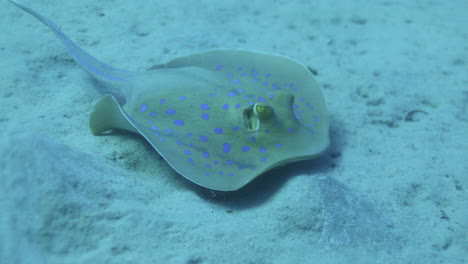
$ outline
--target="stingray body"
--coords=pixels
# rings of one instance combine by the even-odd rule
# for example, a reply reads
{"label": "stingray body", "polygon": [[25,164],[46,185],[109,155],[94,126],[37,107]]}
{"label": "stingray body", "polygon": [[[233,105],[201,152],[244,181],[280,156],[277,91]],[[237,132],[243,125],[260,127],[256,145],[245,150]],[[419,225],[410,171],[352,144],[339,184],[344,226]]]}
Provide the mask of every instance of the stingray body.
{"label": "stingray body", "polygon": [[115,68],[101,62],[84,51],[68,38],[53,22],[15,1],[10,1],[25,11],[31,14],[51,29],[67,48],[74,60],[90,73],[101,79],[117,82],[126,102],[122,105],[110,94],[103,97],[97,102],[90,116],[90,129],[95,135],[113,129],[121,129],[141,134],[177,172],[195,183],[210,189],[227,191],[237,190],[264,172],[274,167],[296,161],[315,158],[325,151],[329,144],[329,124],[328,115],[322,92],[307,68],[292,59],[282,56],[242,50],[212,50],[175,59],[165,64],[155,66],[146,72],[133,72]]}

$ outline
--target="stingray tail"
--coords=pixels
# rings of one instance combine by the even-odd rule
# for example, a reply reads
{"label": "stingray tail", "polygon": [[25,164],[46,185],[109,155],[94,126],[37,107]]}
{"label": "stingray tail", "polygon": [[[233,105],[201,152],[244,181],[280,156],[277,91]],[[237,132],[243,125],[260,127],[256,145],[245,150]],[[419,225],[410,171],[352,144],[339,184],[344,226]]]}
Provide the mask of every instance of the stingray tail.
{"label": "stingray tail", "polygon": [[13,0],[8,0],[12,3],[21,9],[33,16],[49,28],[60,40],[67,48],[69,53],[77,63],[90,73],[95,76],[104,78],[109,80],[118,81],[127,81],[135,77],[136,73],[131,71],[115,68],[104,63],[98,60],[85,51],[77,45],[57,27],[57,25],[48,19],[42,16],[33,10]]}

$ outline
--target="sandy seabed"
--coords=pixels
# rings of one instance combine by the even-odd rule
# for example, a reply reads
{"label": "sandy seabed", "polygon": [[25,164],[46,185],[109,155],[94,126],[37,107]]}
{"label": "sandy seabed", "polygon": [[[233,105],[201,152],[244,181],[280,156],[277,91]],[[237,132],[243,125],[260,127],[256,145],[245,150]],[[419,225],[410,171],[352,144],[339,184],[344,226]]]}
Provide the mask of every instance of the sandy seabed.
{"label": "sandy seabed", "polygon": [[81,1],[23,0],[25,4],[54,21],[84,49],[109,64],[126,69],[141,70],[177,57],[214,48],[250,49],[290,56],[310,67],[323,90],[329,109],[331,124],[331,147],[322,157],[313,160],[294,163],[268,172],[237,192],[215,192],[195,185],[176,173],[139,135],[116,133],[106,136],[93,136],[88,129],[89,112],[99,96],[90,77],[67,55],[66,50],[42,24],[6,1],[0,2],[0,57],[1,61],[0,112],[0,263],[357,263],[466,263],[468,254],[467,228],[468,132],[467,1],[325,1],[219,1],[201,0],[171,1],[85,0]]}

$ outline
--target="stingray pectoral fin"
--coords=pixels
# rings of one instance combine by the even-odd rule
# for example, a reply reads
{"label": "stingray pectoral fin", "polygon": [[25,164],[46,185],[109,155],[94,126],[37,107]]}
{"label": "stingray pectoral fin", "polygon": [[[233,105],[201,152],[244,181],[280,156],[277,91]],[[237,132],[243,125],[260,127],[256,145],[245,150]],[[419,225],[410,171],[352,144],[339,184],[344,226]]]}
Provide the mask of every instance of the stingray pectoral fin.
{"label": "stingray pectoral fin", "polygon": [[98,101],[95,105],[90,115],[89,125],[91,132],[95,135],[101,134],[103,132],[113,129],[120,129],[125,130],[136,133],[139,133],[134,127],[131,123],[114,96],[110,95],[106,95],[101,98]]}

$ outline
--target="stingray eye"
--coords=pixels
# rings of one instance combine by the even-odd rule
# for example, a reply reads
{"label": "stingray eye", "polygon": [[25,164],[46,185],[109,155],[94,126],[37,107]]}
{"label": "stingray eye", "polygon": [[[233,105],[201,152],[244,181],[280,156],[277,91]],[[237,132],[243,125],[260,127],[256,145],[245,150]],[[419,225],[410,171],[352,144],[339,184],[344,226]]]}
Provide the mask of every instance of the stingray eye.
{"label": "stingray eye", "polygon": [[260,128],[261,124],[265,125],[265,124],[269,123],[271,118],[274,114],[273,108],[270,106],[262,104],[256,104],[252,106],[250,106],[245,109],[244,110],[243,114],[244,124],[247,129],[252,130],[257,130]]}
{"label": "stingray eye", "polygon": [[255,106],[255,110],[260,120],[261,119],[266,119],[270,118],[273,114],[273,110],[272,107],[265,105],[256,104]]}

